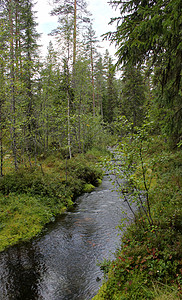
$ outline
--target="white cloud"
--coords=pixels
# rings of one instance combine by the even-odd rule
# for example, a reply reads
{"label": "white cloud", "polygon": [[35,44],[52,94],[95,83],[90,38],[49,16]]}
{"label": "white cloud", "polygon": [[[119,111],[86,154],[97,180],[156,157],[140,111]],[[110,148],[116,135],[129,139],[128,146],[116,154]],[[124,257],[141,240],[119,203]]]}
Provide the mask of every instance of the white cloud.
{"label": "white cloud", "polygon": [[88,9],[92,12],[94,21],[94,26],[96,29],[98,35],[101,35],[105,33],[109,30],[111,30],[111,24],[109,27],[108,23],[109,23],[111,18],[113,15],[113,11],[111,7],[108,3],[107,0],[89,0],[88,3]]}
{"label": "white cloud", "polygon": [[[101,41],[102,39],[101,35],[105,34],[106,33],[115,29],[115,25],[110,25],[109,23],[111,19],[111,18],[116,17],[118,16],[118,12],[114,9],[109,4],[107,0],[88,0],[88,10],[92,13],[93,17],[93,27],[96,32],[96,34]],[[111,45],[109,41],[103,41],[102,44],[103,49],[105,53],[104,49],[108,49],[111,55],[113,56],[116,51],[115,46]]]}
{"label": "white cloud", "polygon": [[47,35],[51,32],[51,31],[57,27],[57,17],[49,15],[52,9],[51,5],[48,4],[48,1],[44,0],[38,0],[35,5],[34,9],[37,13],[36,14],[37,20],[36,20],[38,24],[37,29],[38,33],[41,33],[40,44],[42,45],[41,50],[42,53],[44,57],[45,56],[47,52],[47,49],[49,42],[50,41],[54,39],[50,36]]}
{"label": "white cloud", "polygon": [[[93,23],[93,27],[96,32],[96,36],[102,41],[101,35],[106,33],[106,32],[114,30],[114,26],[108,25],[111,18],[119,14],[109,5],[107,0],[88,0],[88,10],[92,13]],[[35,11],[37,11],[37,20],[38,26],[37,31],[42,34],[40,43],[42,44],[42,52],[44,56],[47,52],[47,48],[49,41],[54,39],[47,34],[57,27],[57,17],[49,15],[51,10],[52,10],[52,6],[45,0],[37,0],[35,7]],[[110,45],[110,42],[104,40],[101,44],[102,48],[98,51],[105,52],[105,48],[109,50],[110,54],[114,56],[114,54],[116,51],[114,45]]]}
{"label": "white cloud", "polygon": [[55,21],[56,23],[57,17],[53,16],[50,15],[51,9],[52,11],[52,6],[47,2],[49,1],[43,0],[38,0],[36,4],[35,5],[35,10],[37,10],[38,23],[40,24],[45,23],[51,22],[50,23]]}

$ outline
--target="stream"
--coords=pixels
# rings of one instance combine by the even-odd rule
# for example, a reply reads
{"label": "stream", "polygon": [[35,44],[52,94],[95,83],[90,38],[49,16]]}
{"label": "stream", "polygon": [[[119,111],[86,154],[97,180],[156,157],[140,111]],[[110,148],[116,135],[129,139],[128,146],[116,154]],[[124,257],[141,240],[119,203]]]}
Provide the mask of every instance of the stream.
{"label": "stream", "polygon": [[38,238],[34,238],[31,242],[12,247],[0,254],[0,300],[89,300],[93,298],[97,292],[101,284],[103,278],[103,274],[97,264],[105,258],[113,258],[116,250],[120,243],[121,233],[116,227],[122,218],[121,207],[128,211],[127,205],[118,196],[116,190],[113,191],[113,186],[110,180],[112,176],[108,174],[104,176],[102,184],[91,193],[83,195],[77,199],[75,207],[62,215],[53,223],[49,224]]}

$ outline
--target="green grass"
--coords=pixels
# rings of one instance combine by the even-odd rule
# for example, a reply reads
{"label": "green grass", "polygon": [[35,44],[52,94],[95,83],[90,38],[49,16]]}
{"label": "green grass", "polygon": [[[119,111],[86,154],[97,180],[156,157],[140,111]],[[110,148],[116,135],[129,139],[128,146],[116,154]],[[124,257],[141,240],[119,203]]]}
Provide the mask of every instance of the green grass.
{"label": "green grass", "polygon": [[40,158],[36,166],[29,168],[21,167],[17,172],[7,169],[4,176],[0,178],[0,252],[6,248],[19,242],[28,240],[40,233],[46,224],[54,220],[56,216],[64,212],[68,207],[72,206],[76,197],[84,192],[89,192],[100,183],[102,176],[102,172],[97,163],[99,159],[99,151],[96,155],[90,151],[88,154],[82,155],[83,154],[76,155],[70,160],[61,160],[59,153],[51,157],[47,157],[46,159]]}
{"label": "green grass", "polygon": [[20,241],[28,240],[33,236],[37,235],[41,231],[45,224],[49,222],[56,214],[62,211],[65,207],[61,204],[53,209],[45,202],[43,198],[29,195],[27,194],[16,194],[12,193],[7,196],[1,195],[0,200],[1,204],[0,215],[1,228],[0,229],[0,251],[4,250],[7,246],[15,244]]}

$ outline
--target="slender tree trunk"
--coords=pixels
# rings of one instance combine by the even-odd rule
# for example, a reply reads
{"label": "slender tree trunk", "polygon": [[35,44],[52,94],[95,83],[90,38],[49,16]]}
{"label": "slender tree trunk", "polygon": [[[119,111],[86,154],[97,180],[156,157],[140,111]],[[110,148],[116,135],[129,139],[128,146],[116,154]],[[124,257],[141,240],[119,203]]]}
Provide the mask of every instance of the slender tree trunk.
{"label": "slender tree trunk", "polygon": [[69,92],[70,84],[70,80],[68,64],[68,60],[66,61],[65,62],[64,67],[66,78],[66,87],[67,103],[67,136],[68,148],[69,154],[70,160],[72,156],[71,149],[71,143],[70,126],[70,96]]}
{"label": "slender tree trunk", "polygon": [[46,149],[48,152],[49,138],[49,118],[47,113],[46,122]]}
{"label": "slender tree trunk", "polygon": [[2,136],[2,129],[1,127],[0,136],[0,145],[1,159],[0,174],[1,178],[3,175],[3,151]]}
{"label": "slender tree trunk", "polygon": [[72,156],[71,151],[71,144],[70,129],[70,99],[69,92],[67,89],[67,117],[68,133],[68,148],[69,154],[70,160]]}
{"label": "slender tree trunk", "polygon": [[[33,132],[33,123],[32,119],[33,111],[32,106],[33,108],[32,101],[33,96],[32,93],[31,75],[30,64],[31,66],[31,57],[30,52],[29,50],[27,55],[28,63],[27,69],[28,67],[27,74],[27,82],[26,84],[27,88],[27,92],[28,104],[27,108],[28,126],[28,148],[31,154],[32,150]],[[27,46],[30,47],[30,45]]]}
{"label": "slender tree trunk", "polygon": [[102,99],[101,97],[100,104],[100,111],[102,119],[103,119],[103,106]]}
{"label": "slender tree trunk", "polygon": [[91,44],[91,70],[92,84],[92,91],[93,105],[93,116],[95,116],[95,98],[94,83],[94,74],[93,59],[93,49]]}
{"label": "slender tree trunk", "polygon": [[19,21],[20,23],[19,18],[19,0],[15,0],[15,75],[17,80],[19,74],[19,70],[20,72],[19,67],[20,50],[21,43],[20,42],[20,38]]}
{"label": "slender tree trunk", "polygon": [[[98,104],[100,109],[100,113],[103,120],[103,104],[102,93],[101,95],[98,91]],[[101,86],[99,83],[99,91],[101,91]]]}
{"label": "slender tree trunk", "polygon": [[2,139],[3,133],[2,118],[2,99],[0,99],[0,148],[1,158],[0,171],[0,175],[2,178],[3,174],[3,144]]}
{"label": "slender tree trunk", "polygon": [[75,70],[76,54],[76,43],[77,27],[77,5],[76,0],[74,0],[74,25],[73,40],[73,75],[74,77]]}
{"label": "slender tree trunk", "polygon": [[35,167],[37,164],[37,132],[35,132],[34,143],[34,150],[35,148],[34,152],[35,150],[35,156],[34,154],[35,160]]}
{"label": "slender tree trunk", "polygon": [[81,149],[81,106],[82,102],[81,99],[81,95],[80,98],[79,105],[79,109],[78,124],[78,140],[79,152],[81,153],[82,152]]}
{"label": "slender tree trunk", "polygon": [[2,178],[3,174],[3,118],[3,114],[2,110],[3,104],[5,100],[4,83],[5,83],[4,76],[4,63],[5,62],[1,61],[0,66],[0,153],[1,157],[0,168],[0,175]]}
{"label": "slender tree trunk", "polygon": [[8,11],[9,15],[10,33],[10,68],[11,88],[11,111],[12,117],[11,121],[12,125],[11,129],[12,135],[12,147],[13,151],[14,161],[15,170],[19,169],[18,168],[17,157],[17,151],[16,132],[16,107],[15,88],[15,79],[14,60],[14,33],[13,28],[12,9],[12,1],[8,1]]}

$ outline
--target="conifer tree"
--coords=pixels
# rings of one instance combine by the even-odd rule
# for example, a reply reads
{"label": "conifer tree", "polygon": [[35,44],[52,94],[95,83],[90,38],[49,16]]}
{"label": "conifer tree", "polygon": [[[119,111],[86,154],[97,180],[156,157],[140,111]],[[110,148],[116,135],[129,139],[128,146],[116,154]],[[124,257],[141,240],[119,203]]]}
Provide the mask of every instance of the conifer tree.
{"label": "conifer tree", "polygon": [[61,84],[61,76],[59,68],[60,64],[58,63],[57,54],[54,50],[52,43],[50,41],[48,48],[48,52],[41,73],[41,85],[42,91],[40,99],[40,104],[39,126],[43,143],[44,151],[48,151],[50,147],[54,145],[57,149],[63,142],[63,138],[61,135],[65,136],[65,130],[66,132],[65,125],[66,120],[65,111],[66,109],[65,96],[61,94],[60,88]]}
{"label": "conifer tree", "polygon": [[34,132],[36,125],[35,117],[33,112],[34,108],[33,82],[33,78],[35,74],[36,65],[37,61],[36,61],[38,45],[37,44],[37,40],[39,36],[36,30],[36,24],[33,9],[33,4],[32,0],[23,1],[23,5],[21,7],[22,15],[21,26],[24,31],[22,35],[22,39],[21,44],[22,42],[21,50],[23,57],[23,72],[22,70],[23,76],[23,81],[25,93],[26,101],[26,130],[27,134],[26,139],[26,146],[27,150],[31,153],[35,145],[35,134]]}
{"label": "conifer tree", "polygon": [[9,38],[9,54],[10,60],[9,58],[10,82],[10,92],[9,90],[11,105],[11,113],[10,118],[11,126],[10,130],[11,134],[12,147],[12,151],[13,153],[15,170],[19,169],[18,168],[17,149],[17,132],[16,111],[16,90],[15,92],[16,87],[15,68],[15,28],[14,24],[16,24],[15,21],[15,13],[14,15],[15,7],[15,1],[11,0],[10,0],[6,2],[6,12],[8,20]]}
{"label": "conifer tree", "polygon": [[0,162],[0,175],[2,178],[3,174],[3,158],[4,154],[3,149],[3,130],[5,125],[4,124],[5,119],[4,112],[3,108],[6,97],[6,80],[5,76],[6,76],[5,72],[6,62],[7,57],[5,49],[6,39],[6,32],[5,27],[3,23],[4,23],[2,19],[0,19]]}
{"label": "conifer tree", "polygon": [[114,113],[116,102],[117,104],[117,89],[116,82],[114,64],[113,66],[112,60],[109,54],[108,50],[107,49],[104,58],[106,83],[106,91],[103,103],[103,106],[104,120],[110,123],[113,122],[115,113]]}
{"label": "conifer tree", "polygon": [[88,30],[85,36],[86,43],[87,49],[89,52],[90,61],[91,71],[91,76],[92,88],[93,112],[93,116],[95,116],[96,109],[95,98],[95,81],[94,66],[95,62],[94,61],[94,57],[97,52],[98,39],[97,38],[95,35],[95,31],[94,31],[91,23],[90,22],[88,29]]}
{"label": "conifer tree", "polygon": [[[60,21],[60,24],[62,19],[66,19],[70,21],[72,25],[72,34],[73,38],[72,39],[73,44],[72,51],[72,58],[73,56],[72,63],[73,69],[72,73],[74,77],[74,71],[76,59],[77,47],[77,38],[78,24],[77,19],[79,18],[83,18],[81,14],[87,14],[86,6],[87,6],[85,1],[83,0],[53,0],[53,3],[57,6],[52,10],[51,15],[54,15],[59,16],[59,23]],[[55,33],[58,33],[57,29],[56,31],[55,29]]]}
{"label": "conifer tree", "polygon": [[157,102],[160,109],[162,108],[166,116],[165,123],[169,126],[162,125],[168,135],[170,135],[174,145],[178,142],[182,133],[181,120],[182,122],[182,112],[181,105],[182,97],[181,93],[182,79],[182,49],[181,36],[182,20],[181,16],[182,12],[182,2],[178,0],[150,1],[137,1],[133,0],[124,2],[121,0],[117,1],[111,0],[110,3],[119,7],[121,13],[121,17],[111,20],[111,22],[117,21],[117,30],[107,35],[111,41],[115,42],[118,48],[117,54],[118,56],[118,64],[126,64],[138,65],[150,63],[149,70],[155,73],[158,92]]}
{"label": "conifer tree", "polygon": [[146,98],[145,91],[146,91],[143,78],[140,69],[133,66],[127,66],[124,70],[122,77],[122,84],[121,105],[121,115],[125,115],[128,120],[132,123],[132,132],[134,129],[134,127],[142,125],[143,119],[144,121],[145,112]]}
{"label": "conifer tree", "polygon": [[104,75],[105,73],[103,61],[102,56],[99,54],[97,57],[95,68],[95,88],[96,100],[98,108],[99,113],[102,117],[103,120],[103,101],[106,89],[106,84]]}

